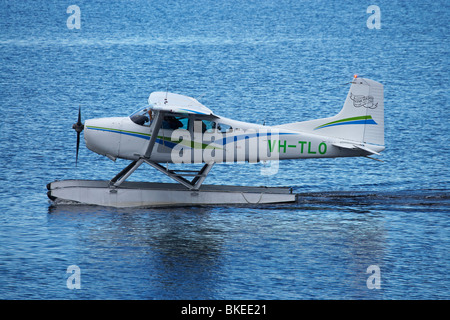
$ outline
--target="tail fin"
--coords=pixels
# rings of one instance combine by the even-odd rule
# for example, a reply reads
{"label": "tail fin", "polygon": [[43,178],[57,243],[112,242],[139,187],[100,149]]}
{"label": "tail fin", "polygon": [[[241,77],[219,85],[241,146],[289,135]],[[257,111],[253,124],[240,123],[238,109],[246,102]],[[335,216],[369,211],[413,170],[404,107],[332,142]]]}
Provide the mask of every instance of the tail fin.
{"label": "tail fin", "polygon": [[293,123],[282,125],[276,127],[297,131],[308,132],[331,137],[339,138],[360,143],[374,144],[384,146],[384,118],[383,85],[375,81],[363,78],[354,77],[343,108],[336,116],[327,118]]}

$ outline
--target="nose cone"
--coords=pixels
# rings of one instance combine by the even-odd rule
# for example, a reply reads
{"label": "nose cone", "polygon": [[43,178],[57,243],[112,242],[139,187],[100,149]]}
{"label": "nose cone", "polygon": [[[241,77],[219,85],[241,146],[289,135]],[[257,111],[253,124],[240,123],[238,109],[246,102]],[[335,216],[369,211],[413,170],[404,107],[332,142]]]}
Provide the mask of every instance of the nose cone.
{"label": "nose cone", "polygon": [[84,137],[87,148],[94,152],[115,160],[118,156],[120,141],[120,134],[122,118],[101,118],[97,119],[86,120],[85,123]]}

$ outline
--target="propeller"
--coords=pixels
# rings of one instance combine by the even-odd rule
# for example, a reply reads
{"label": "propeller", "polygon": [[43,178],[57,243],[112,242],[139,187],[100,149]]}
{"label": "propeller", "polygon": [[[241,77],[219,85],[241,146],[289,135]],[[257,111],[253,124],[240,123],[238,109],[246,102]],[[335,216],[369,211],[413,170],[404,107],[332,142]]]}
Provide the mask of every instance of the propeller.
{"label": "propeller", "polygon": [[83,130],[84,129],[84,125],[81,121],[81,107],[79,107],[78,120],[77,122],[73,124],[72,128],[77,132],[77,136],[76,153],[76,166],[77,164],[78,156],[80,140],[80,134]]}

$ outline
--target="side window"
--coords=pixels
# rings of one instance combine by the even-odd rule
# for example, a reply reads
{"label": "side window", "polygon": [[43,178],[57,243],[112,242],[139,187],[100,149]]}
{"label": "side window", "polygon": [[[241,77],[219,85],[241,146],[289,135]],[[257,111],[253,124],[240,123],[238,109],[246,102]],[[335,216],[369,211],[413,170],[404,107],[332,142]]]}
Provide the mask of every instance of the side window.
{"label": "side window", "polygon": [[208,120],[195,120],[194,129],[197,128],[201,127],[201,132],[204,133],[213,133],[215,132],[228,133],[233,131],[233,129],[230,125],[216,122]]}
{"label": "side window", "polygon": [[189,118],[185,117],[178,117],[178,120],[182,123],[182,127],[178,128],[180,129],[183,129],[188,130],[189,128]]}
{"label": "side window", "polygon": [[201,132],[204,133],[213,133],[216,129],[217,125],[214,121],[206,120],[195,120],[194,123],[194,130],[199,130],[199,128],[201,128]]}
{"label": "side window", "polygon": [[223,133],[227,133],[232,131],[234,129],[229,125],[221,123],[219,123],[217,127],[218,130]]}
{"label": "side window", "polygon": [[216,130],[216,123],[212,121],[206,120],[202,120],[203,124],[202,125],[202,132],[206,132],[211,133],[215,130]]}
{"label": "side window", "polygon": [[166,115],[163,120],[162,125],[162,129],[171,129],[169,130],[183,129],[188,130],[189,126],[189,118],[185,117]]}

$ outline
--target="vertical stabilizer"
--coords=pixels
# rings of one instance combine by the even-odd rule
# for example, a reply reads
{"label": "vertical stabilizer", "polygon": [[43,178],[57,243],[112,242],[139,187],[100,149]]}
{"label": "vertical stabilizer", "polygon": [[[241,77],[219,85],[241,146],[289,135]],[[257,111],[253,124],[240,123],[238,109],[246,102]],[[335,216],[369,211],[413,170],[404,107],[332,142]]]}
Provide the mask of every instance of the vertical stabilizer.
{"label": "vertical stabilizer", "polygon": [[384,146],[384,108],[383,85],[375,81],[363,78],[359,78],[355,76],[353,80],[342,110],[336,116],[332,117],[302,122],[292,123],[276,127],[299,131],[309,132],[331,137],[339,138],[360,143],[380,145]]}

